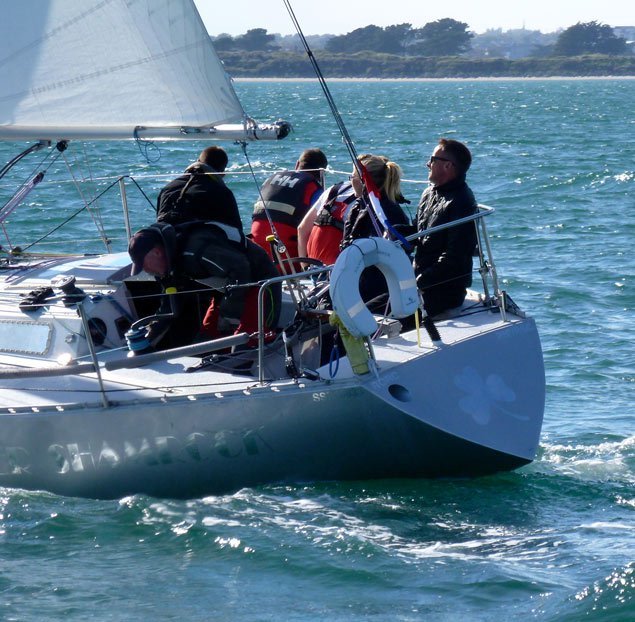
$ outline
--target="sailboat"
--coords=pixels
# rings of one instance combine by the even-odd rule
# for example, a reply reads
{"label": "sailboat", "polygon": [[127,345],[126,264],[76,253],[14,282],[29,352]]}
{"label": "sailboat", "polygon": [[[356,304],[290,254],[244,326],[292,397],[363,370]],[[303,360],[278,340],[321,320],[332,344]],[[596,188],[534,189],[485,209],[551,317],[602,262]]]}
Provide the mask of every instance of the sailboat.
{"label": "sailboat", "polygon": [[[519,468],[535,459],[539,441],[545,401],[544,364],[536,325],[500,287],[484,220],[495,211],[483,205],[471,219],[477,231],[482,291],[470,291],[462,308],[424,328],[419,323],[419,302],[411,263],[397,244],[377,237],[362,241],[358,250],[385,271],[391,294],[391,315],[377,315],[360,304],[356,283],[360,268],[345,251],[334,266],[311,266],[309,270],[281,275],[262,284],[258,306],[262,308],[264,287],[278,280],[283,286],[282,310],[274,340],[265,339],[262,317],[255,348],[245,347],[253,336],[241,334],[160,351],[130,355],[129,327],[145,319],[147,294],[157,283],[132,276],[128,253],[59,255],[7,252],[0,267],[0,486],[93,498],[118,498],[132,493],[184,499],[266,484],[407,477],[476,476]],[[1,171],[31,151],[60,148],[85,140],[278,140],[290,131],[287,122],[258,123],[245,113],[191,0],[87,0],[83,2],[25,0],[5,6],[0,35],[0,139],[32,143]],[[323,347],[333,335],[332,314],[339,314],[346,348],[335,357]],[[36,176],[25,183],[0,209],[0,220],[39,185]],[[324,305],[324,292],[330,288],[333,309]]]}

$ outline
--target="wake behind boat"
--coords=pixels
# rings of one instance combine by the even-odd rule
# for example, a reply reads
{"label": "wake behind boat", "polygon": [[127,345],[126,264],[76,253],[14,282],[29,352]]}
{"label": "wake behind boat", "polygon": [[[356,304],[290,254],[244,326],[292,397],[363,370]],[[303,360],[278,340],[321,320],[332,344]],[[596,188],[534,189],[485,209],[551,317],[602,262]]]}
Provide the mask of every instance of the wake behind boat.
{"label": "wake behind boat", "polygon": [[[130,328],[149,314],[148,303],[160,293],[157,282],[145,276],[131,276],[128,253],[64,256],[7,254],[0,275],[0,485],[96,498],[115,498],[135,493],[169,497],[190,497],[228,492],[265,483],[404,477],[473,476],[520,467],[535,458],[544,410],[544,367],[536,326],[500,288],[484,221],[493,209],[482,206],[472,220],[478,235],[481,292],[471,291],[462,307],[433,324],[418,325],[418,299],[411,265],[398,244],[374,237],[343,252],[336,264],[272,279],[283,283],[282,311],[273,339],[265,339],[262,316],[256,345],[244,334],[169,350],[129,356]],[[19,42],[10,35],[0,65],[7,77],[0,101],[0,135],[6,139],[55,140],[152,136],[186,139],[208,137],[279,138],[289,130],[286,123],[259,125],[245,114],[190,2],[134,2],[131,15],[100,12],[125,10],[114,3],[84,3],[79,13],[64,2],[53,2]],[[172,68],[173,74],[204,74],[197,84],[177,85],[191,95],[191,107],[178,104],[167,122],[164,110],[146,116],[124,104],[122,114],[95,129],[81,97],[94,77],[144,67],[140,74],[113,83],[111,94],[127,91],[120,85],[135,85],[158,60],[175,59],[188,50],[194,54]],[[68,26],[96,45],[85,29],[93,17],[97,31],[130,19],[146,34],[126,33],[142,42],[100,68],[80,67],[76,78],[49,74],[69,67],[45,54],[31,54],[33,41],[47,45],[51,34]],[[351,257],[362,254],[370,264],[383,267],[391,288],[391,317],[362,313],[356,283],[360,267]],[[56,116],[68,101],[54,85],[69,86],[79,84],[70,115]],[[347,336],[345,352],[328,347],[336,330]],[[219,100],[219,109],[200,109],[210,90]],[[22,197],[18,193],[2,208],[7,215]],[[341,325],[336,327],[326,293],[328,289]],[[78,37],[67,37],[74,44],[66,54],[76,54]],[[37,181],[22,193],[37,192]],[[106,33],[102,49],[112,48]],[[33,76],[33,87],[23,86]]]}

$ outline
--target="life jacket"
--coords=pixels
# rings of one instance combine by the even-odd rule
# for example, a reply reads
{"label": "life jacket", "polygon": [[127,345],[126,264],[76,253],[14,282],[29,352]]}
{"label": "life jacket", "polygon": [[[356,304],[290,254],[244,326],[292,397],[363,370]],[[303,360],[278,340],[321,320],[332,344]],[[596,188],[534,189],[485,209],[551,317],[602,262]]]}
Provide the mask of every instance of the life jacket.
{"label": "life jacket", "polygon": [[272,221],[284,223],[297,228],[299,224],[311,205],[311,200],[316,191],[320,189],[320,185],[312,174],[302,171],[284,171],[273,175],[266,180],[261,189],[261,197],[254,205],[252,220],[267,220],[267,211]]}
{"label": "life jacket", "polygon": [[307,256],[321,261],[327,265],[334,263],[340,253],[340,245],[343,236],[344,222],[349,209],[356,199],[350,182],[340,182],[329,189],[324,203],[319,209],[307,242]]}
{"label": "life jacket", "polygon": [[349,207],[354,202],[356,198],[350,182],[339,182],[331,187],[328,192],[327,198],[317,214],[314,224],[319,227],[324,226],[333,226],[342,231],[344,230],[344,222]]}

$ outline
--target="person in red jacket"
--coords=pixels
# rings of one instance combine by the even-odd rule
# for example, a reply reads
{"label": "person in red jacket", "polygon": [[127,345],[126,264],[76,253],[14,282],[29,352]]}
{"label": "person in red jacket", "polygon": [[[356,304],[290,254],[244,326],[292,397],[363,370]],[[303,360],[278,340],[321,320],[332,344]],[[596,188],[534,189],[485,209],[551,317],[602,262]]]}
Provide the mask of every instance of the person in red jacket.
{"label": "person in red jacket", "polygon": [[327,265],[334,264],[340,252],[340,246],[343,236],[344,224],[348,211],[356,197],[350,181],[336,183],[327,189],[308,212],[298,227],[298,245],[299,255],[318,260]]}
{"label": "person in red jacket", "polygon": [[293,171],[288,170],[277,173],[269,177],[261,187],[260,196],[254,205],[251,229],[251,235],[254,242],[263,248],[273,259],[270,242],[266,240],[273,232],[271,222],[278,240],[285,246],[289,258],[298,257],[298,226],[312,205],[322,193],[321,172],[328,164],[327,159],[323,152],[316,148],[303,151]]}

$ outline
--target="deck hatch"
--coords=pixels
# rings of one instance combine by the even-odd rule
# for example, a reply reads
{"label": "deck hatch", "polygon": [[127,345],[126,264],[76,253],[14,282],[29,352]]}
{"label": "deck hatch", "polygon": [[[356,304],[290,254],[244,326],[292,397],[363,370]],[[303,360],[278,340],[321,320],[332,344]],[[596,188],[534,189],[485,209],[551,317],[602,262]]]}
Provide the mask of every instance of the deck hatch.
{"label": "deck hatch", "polygon": [[50,347],[52,332],[52,327],[49,323],[24,320],[0,320],[0,351],[4,352],[37,355],[45,355]]}

